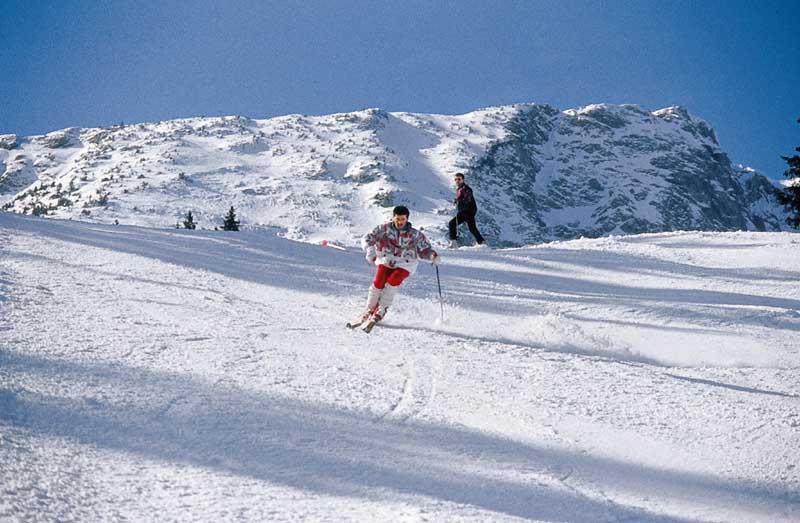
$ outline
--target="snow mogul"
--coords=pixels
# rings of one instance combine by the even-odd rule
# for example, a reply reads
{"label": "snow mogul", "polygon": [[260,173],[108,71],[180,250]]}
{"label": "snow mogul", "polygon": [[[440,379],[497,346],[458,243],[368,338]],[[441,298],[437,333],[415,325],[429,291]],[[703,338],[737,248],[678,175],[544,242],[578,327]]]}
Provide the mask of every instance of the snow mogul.
{"label": "snow mogul", "polygon": [[375,277],[369,289],[366,309],[358,321],[346,324],[350,328],[355,328],[365,323],[364,331],[370,332],[376,323],[383,319],[395,298],[401,283],[415,272],[420,259],[428,260],[434,265],[438,265],[441,258],[421,231],[412,227],[409,217],[410,213],[406,206],[396,206],[393,210],[392,220],[376,227],[362,239],[362,247],[368,262],[377,266]]}

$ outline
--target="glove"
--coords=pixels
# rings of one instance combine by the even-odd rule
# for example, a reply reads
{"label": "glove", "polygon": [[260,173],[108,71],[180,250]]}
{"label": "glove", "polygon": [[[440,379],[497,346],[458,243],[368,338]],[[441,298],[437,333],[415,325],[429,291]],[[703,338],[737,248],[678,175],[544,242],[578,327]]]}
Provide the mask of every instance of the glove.
{"label": "glove", "polygon": [[374,264],[377,258],[376,253],[372,250],[368,250],[366,253],[365,258],[370,264]]}
{"label": "glove", "polygon": [[434,252],[431,260],[431,264],[435,266],[438,266],[441,262],[441,257],[438,255],[439,254]]}

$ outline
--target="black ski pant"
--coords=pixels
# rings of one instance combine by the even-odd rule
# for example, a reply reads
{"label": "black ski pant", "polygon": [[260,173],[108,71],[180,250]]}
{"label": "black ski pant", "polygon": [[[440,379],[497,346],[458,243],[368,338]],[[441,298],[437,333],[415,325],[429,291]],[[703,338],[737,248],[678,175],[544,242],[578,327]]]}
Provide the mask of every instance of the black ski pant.
{"label": "black ski pant", "polygon": [[449,222],[449,235],[451,240],[457,240],[457,225],[466,222],[471,233],[475,238],[476,242],[480,244],[484,243],[484,239],[477,228],[475,220],[475,215],[461,212]]}

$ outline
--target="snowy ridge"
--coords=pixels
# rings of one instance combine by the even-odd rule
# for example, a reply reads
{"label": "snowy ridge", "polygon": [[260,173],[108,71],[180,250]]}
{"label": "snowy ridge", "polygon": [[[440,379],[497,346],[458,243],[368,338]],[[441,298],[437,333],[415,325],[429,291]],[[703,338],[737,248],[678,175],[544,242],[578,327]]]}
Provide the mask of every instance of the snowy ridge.
{"label": "snowy ridge", "polygon": [[465,170],[479,198],[479,220],[492,244],[518,246],[547,240],[675,230],[783,230],[786,213],[775,201],[773,183],[758,173],[747,174],[732,166],[708,124],[677,106],[650,113],[634,105],[597,104],[561,112],[547,105],[522,104],[484,109],[457,116],[387,112],[377,109],[323,116],[290,115],[262,121],[243,117],[194,118],[93,129],[69,129],[21,139],[13,135],[0,136],[0,200],[8,211],[106,223],[119,223],[161,228],[174,226],[191,209],[201,228],[213,229],[233,204],[246,228],[279,227],[287,237],[306,241],[329,240],[354,245],[365,229],[384,218],[392,205],[409,204],[414,225],[425,227],[437,241],[444,236],[444,225],[452,213],[452,173]]}
{"label": "snowy ridge", "polygon": [[41,219],[0,212],[0,519],[12,521],[67,520],[434,521],[715,522],[793,523],[800,515],[800,440],[799,272],[800,238],[790,233],[685,232],[575,240],[519,249],[445,251],[441,271],[446,300],[445,322],[440,324],[436,283],[430,268],[422,267],[404,286],[385,323],[368,335],[342,327],[361,309],[372,273],[357,249],[340,250],[290,241],[269,230],[232,233],[144,228]]}
{"label": "snowy ridge", "polygon": [[[169,228],[190,209],[202,227],[213,228],[231,204],[237,207],[245,227],[273,226],[282,228],[290,238],[309,240],[326,238],[352,244],[368,226],[385,217],[385,207],[399,199],[415,206],[415,221],[441,223],[439,212],[449,212],[451,168],[468,166],[474,156],[502,133],[495,110],[478,111],[462,116],[390,114],[375,108],[358,112],[318,117],[293,115],[260,121],[239,117],[185,119],[104,129],[66,130],[35,138],[4,154],[11,163],[6,170],[8,210],[30,213],[39,208],[54,216]],[[31,185],[19,195],[12,194],[22,186],[21,178]]]}

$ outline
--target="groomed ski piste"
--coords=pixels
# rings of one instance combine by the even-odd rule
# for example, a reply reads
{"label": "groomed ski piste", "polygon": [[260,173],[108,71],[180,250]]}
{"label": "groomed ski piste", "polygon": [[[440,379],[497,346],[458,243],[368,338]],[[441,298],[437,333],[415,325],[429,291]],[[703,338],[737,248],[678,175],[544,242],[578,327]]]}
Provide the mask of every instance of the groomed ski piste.
{"label": "groomed ski piste", "polygon": [[568,241],[508,250],[442,250],[443,322],[434,270],[425,264],[406,282],[385,321],[368,334],[344,326],[361,312],[373,271],[356,247],[341,249],[291,241],[272,231],[213,232],[102,225],[0,213],[0,521],[203,521],[710,522],[796,522],[800,520],[800,236],[788,233],[669,233]]}

